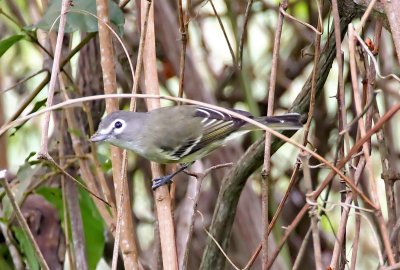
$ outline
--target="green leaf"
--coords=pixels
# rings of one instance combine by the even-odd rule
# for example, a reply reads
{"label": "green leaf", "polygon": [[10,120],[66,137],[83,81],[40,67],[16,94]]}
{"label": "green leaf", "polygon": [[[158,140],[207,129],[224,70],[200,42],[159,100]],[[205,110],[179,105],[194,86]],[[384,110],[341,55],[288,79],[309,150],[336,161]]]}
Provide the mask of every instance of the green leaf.
{"label": "green leaf", "polygon": [[16,43],[25,37],[25,35],[14,35],[12,36],[7,38],[0,41],[0,57],[11,47]]}
{"label": "green leaf", "polygon": [[104,224],[103,220],[91,198],[88,193],[80,188],[80,206],[81,210],[84,229],[85,236],[86,248],[89,269],[96,269],[97,264],[104,252],[105,239],[104,236]]}
{"label": "green leaf", "polygon": [[97,157],[100,163],[101,167],[103,171],[103,172],[107,172],[111,170],[112,169],[112,165],[111,160],[108,156],[99,153],[98,152]]}
{"label": "green leaf", "polygon": [[36,258],[36,257],[33,246],[31,244],[26,234],[22,229],[17,227],[13,227],[13,230],[17,239],[19,243],[19,247],[25,255],[26,260],[30,270],[39,270],[39,264]]}
{"label": "green leaf", "polygon": [[[80,199],[80,206],[84,231],[88,263],[89,269],[96,269],[97,264],[101,257],[103,256],[105,243],[104,232],[104,224],[103,220],[91,198],[86,191],[79,189]],[[63,210],[61,189],[57,188],[41,187],[36,190],[36,193],[41,195],[48,201],[57,208],[58,214],[63,223]]]}
{"label": "green leaf", "polygon": [[58,216],[61,220],[61,224],[64,224],[63,204],[62,199],[62,193],[60,188],[48,187],[43,186],[36,189],[36,193],[42,196],[43,197],[57,209]]}
{"label": "green leaf", "polygon": [[[74,0],[74,5],[68,9],[67,19],[65,28],[65,32],[69,33],[74,31],[89,32],[98,32],[98,27],[97,18],[89,14],[96,14],[96,0]],[[52,0],[42,19],[35,25],[27,27],[26,30],[31,30],[35,28],[39,28],[48,31],[51,29],[58,32],[59,18],[61,7],[61,0]],[[108,2],[110,11],[110,20],[118,29],[118,33],[121,35],[123,31],[124,17],[121,10],[113,1],[109,0]]]}
{"label": "green leaf", "polygon": [[11,255],[10,255],[8,246],[5,244],[0,244],[0,269],[5,270],[12,270],[13,268],[13,264],[11,259]]}

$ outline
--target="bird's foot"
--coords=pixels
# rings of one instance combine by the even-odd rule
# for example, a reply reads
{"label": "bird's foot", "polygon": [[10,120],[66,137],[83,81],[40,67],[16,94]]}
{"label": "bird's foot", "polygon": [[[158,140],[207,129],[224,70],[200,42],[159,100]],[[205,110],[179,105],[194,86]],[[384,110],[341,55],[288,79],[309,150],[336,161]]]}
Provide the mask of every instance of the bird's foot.
{"label": "bird's foot", "polygon": [[181,166],[178,170],[171,174],[157,178],[153,179],[152,189],[154,190],[163,185],[173,182],[173,177],[186,169],[191,165],[194,163],[192,162],[188,163],[186,163]]}
{"label": "bird's foot", "polygon": [[163,185],[165,185],[173,182],[172,177],[175,175],[171,174],[170,175],[162,176],[158,178],[153,179],[152,182],[152,189],[154,190]]}

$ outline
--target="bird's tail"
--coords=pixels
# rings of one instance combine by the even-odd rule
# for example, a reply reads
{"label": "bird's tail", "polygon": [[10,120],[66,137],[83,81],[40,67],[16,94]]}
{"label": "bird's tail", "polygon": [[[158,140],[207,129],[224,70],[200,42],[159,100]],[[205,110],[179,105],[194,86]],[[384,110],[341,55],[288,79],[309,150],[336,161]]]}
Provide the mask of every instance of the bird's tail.
{"label": "bird's tail", "polygon": [[297,113],[287,113],[287,114],[276,116],[267,116],[259,117],[255,118],[256,121],[266,125],[271,128],[278,130],[296,130],[300,129],[304,126],[303,125],[301,121],[301,115]]}

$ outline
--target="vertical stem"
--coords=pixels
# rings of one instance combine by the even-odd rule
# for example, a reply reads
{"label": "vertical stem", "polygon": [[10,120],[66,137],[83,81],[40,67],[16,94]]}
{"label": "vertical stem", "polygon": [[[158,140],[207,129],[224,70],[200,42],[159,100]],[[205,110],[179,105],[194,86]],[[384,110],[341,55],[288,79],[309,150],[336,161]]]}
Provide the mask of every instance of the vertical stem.
{"label": "vertical stem", "polygon": [[[182,0],[178,0],[179,28],[181,35],[181,47],[180,56],[179,77],[179,88],[178,97],[182,97],[183,96],[184,88],[184,77],[186,53],[186,50],[188,38],[188,31],[187,14],[184,14],[182,4]],[[189,10],[190,6],[190,1],[187,1],[187,5],[186,10]]]}
{"label": "vertical stem", "polygon": [[[75,183],[72,181],[65,181],[65,176],[61,175],[61,185],[62,189],[64,213],[65,233],[68,252],[68,257],[70,264],[71,270],[80,269],[84,270],[88,269],[86,254],[84,233],[81,213],[79,203],[79,197],[78,190]],[[65,158],[66,155],[72,154],[71,143],[69,139],[69,134],[60,132],[59,137],[60,143],[58,148],[60,159],[60,166],[64,168]],[[66,130],[65,112],[57,114],[59,115],[58,119],[60,130]],[[72,246],[69,237],[69,230],[71,230],[72,240]],[[64,91],[65,90],[64,85],[60,84]],[[71,169],[69,169],[69,173],[71,173]]]}
{"label": "vertical stem", "polygon": [[[65,23],[66,23],[66,14],[68,7],[70,4],[70,0],[63,0],[62,2],[59,26],[56,45],[55,47],[54,58],[50,80],[46,104],[46,107],[50,107],[52,105],[54,93],[54,89],[57,81],[59,71],[61,51],[63,43]],[[37,157],[46,159],[48,152],[48,132],[51,113],[50,111],[45,113],[41,128],[42,132],[40,149]]]}
{"label": "vertical stem", "polygon": [[[270,172],[271,168],[270,164],[271,150],[271,134],[266,131],[265,138],[265,145],[264,160],[262,172],[262,216],[263,226],[262,249],[262,269],[267,269],[268,261],[268,231],[269,224],[268,211],[269,205],[268,207],[269,194]],[[280,43],[282,31],[283,22],[284,18],[283,14],[279,12],[277,25],[274,40],[274,42],[270,80],[268,96],[268,102],[267,115],[270,116],[273,114],[275,91],[277,71],[278,64]],[[288,2],[285,0],[280,4],[283,9],[287,9]]]}
{"label": "vertical stem", "polygon": [[[165,270],[173,270],[178,269],[178,261],[176,249],[174,223],[172,214],[171,199],[168,187],[164,185],[158,188],[154,192],[154,197],[156,206],[159,229],[163,264]],[[144,53],[144,59],[147,59],[143,63],[147,94],[159,94],[159,87],[156,62],[154,23],[154,5],[151,5],[148,20],[147,22],[148,26],[145,40]],[[162,175],[161,166],[151,161],[151,168],[153,177],[156,178]],[[148,110],[152,110],[160,107],[160,99],[147,99]],[[145,5],[145,0],[142,0],[141,5],[142,27],[143,27],[145,11],[143,8]]]}
{"label": "vertical stem", "polygon": [[[372,169],[370,163],[370,158],[368,148],[368,142],[363,143],[363,151],[366,161],[370,188],[371,192],[372,200],[375,205],[376,209],[375,216],[376,216],[384,247],[388,257],[389,266],[395,263],[394,255],[390,243],[387,228],[384,221],[379,201],[377,196],[377,189],[375,181],[373,177]],[[355,40],[356,42],[355,32],[352,24],[350,24],[348,28],[349,38],[349,45],[350,65],[351,79],[355,104],[357,115],[360,115],[362,111],[359,95],[355,57]],[[362,137],[365,137],[366,132],[363,120],[361,117],[358,121],[360,132]]]}
{"label": "vertical stem", "polygon": [[[111,145],[111,157],[113,168],[113,176],[115,188],[115,193],[117,198],[117,202],[121,201],[121,204],[117,203],[117,216],[122,218],[117,221],[117,230],[115,238],[116,245],[120,244],[124,263],[125,269],[139,269],[136,243],[135,240],[135,230],[133,222],[133,216],[129,193],[129,187],[126,178],[126,172],[123,168],[122,150]],[[98,19],[99,39],[101,54],[101,65],[103,74],[104,90],[105,94],[109,94],[116,93],[117,86],[116,79],[116,73],[114,59],[114,53],[111,33],[105,24],[109,24],[109,10],[108,1],[104,0],[96,0]],[[118,100],[109,98],[106,102],[106,109],[107,113],[118,110]],[[125,240],[118,244],[120,235]],[[115,262],[114,267],[117,267]]]}
{"label": "vertical stem", "polygon": [[315,266],[317,270],[323,270],[322,264],[322,260],[320,240],[318,226],[318,215],[317,204],[316,200],[309,195],[312,194],[312,182],[310,169],[309,164],[309,155],[306,153],[300,153],[300,157],[302,161],[303,167],[304,180],[307,192],[308,199],[310,203],[309,210],[309,215],[311,219],[311,228],[313,241],[314,253],[315,262]]}

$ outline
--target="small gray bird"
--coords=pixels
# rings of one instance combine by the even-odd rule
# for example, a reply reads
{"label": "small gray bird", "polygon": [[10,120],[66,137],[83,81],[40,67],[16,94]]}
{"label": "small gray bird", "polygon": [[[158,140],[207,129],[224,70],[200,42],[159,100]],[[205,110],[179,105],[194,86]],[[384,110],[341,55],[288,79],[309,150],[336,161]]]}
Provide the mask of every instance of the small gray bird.
{"label": "small gray bird", "polygon": [[[203,157],[224,144],[224,142],[240,132],[244,133],[259,128],[229,114],[202,106],[192,105],[183,105],[181,106],[164,107],[148,112],[139,112],[117,111],[111,113],[102,120],[96,133],[89,139],[93,142],[104,141],[125,149],[131,150],[149,160],[159,163],[183,163],[186,164],[175,173],[153,180],[153,189],[170,182],[173,176],[186,168],[195,161]],[[296,113],[290,113],[279,116],[263,117],[254,117],[250,113],[239,110],[231,110],[277,130],[296,130],[302,128],[301,117]]]}

